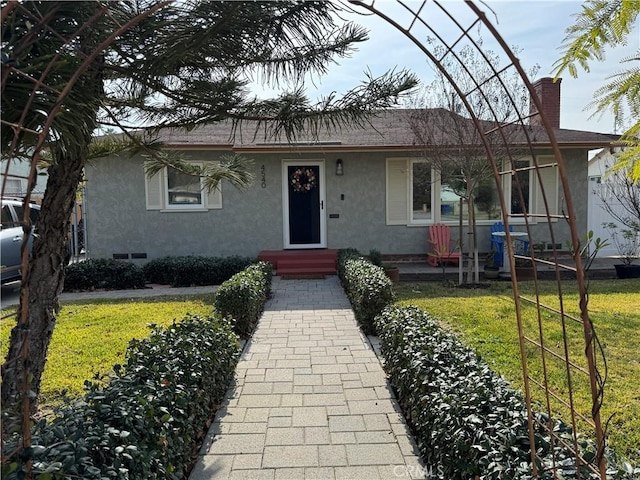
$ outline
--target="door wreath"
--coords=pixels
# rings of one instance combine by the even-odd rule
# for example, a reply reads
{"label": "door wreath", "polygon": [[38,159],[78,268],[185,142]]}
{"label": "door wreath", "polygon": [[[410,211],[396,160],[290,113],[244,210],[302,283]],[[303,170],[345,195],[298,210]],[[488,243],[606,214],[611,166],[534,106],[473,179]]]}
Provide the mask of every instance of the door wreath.
{"label": "door wreath", "polygon": [[317,183],[315,172],[310,168],[297,168],[294,172],[291,177],[291,185],[295,193],[296,192],[300,192],[305,193],[311,190],[316,187]]}

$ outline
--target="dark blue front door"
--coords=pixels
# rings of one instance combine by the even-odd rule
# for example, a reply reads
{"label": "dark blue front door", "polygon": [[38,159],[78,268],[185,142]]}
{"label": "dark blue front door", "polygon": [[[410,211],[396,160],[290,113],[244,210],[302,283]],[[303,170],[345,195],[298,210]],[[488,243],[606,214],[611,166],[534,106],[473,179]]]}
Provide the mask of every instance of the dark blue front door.
{"label": "dark blue front door", "polygon": [[288,219],[289,243],[291,247],[320,246],[322,242],[321,221],[321,212],[324,208],[320,193],[320,169],[318,165],[287,165],[288,191]]}

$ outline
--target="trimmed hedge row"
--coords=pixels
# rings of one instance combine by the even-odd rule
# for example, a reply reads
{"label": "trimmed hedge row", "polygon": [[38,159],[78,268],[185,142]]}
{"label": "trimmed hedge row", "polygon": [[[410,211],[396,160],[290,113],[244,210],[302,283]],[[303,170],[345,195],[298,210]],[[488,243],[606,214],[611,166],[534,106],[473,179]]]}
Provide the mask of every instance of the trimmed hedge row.
{"label": "trimmed hedge row", "polygon": [[385,273],[383,268],[373,264],[360,255],[356,250],[348,249],[339,251],[338,258],[338,274],[346,294],[350,301],[355,317],[365,334],[376,334],[374,322],[375,317],[388,305],[396,301],[392,283]]}
{"label": "trimmed hedge row", "polygon": [[[510,388],[507,383],[487,366],[476,353],[464,345],[452,334],[443,330],[430,315],[415,307],[388,306],[374,321],[379,335],[385,368],[396,391],[399,402],[414,433],[425,463],[431,466],[431,478],[451,480],[484,479],[533,479],[530,461],[530,447],[526,406],[520,393]],[[550,437],[542,428],[538,428],[535,436],[536,450],[541,459],[539,479],[554,479],[552,471],[552,454]],[[575,462],[571,453],[556,444],[555,451],[558,478],[577,478]],[[629,464],[623,465],[609,452],[609,479],[630,479],[637,478]],[[571,428],[559,422],[554,428],[572,445]],[[586,459],[594,458],[594,444],[583,439],[580,443]],[[582,465],[579,478],[594,478],[586,468]],[[546,423],[544,414],[537,414],[539,421]]]}
{"label": "trimmed hedge row", "polygon": [[68,265],[65,270],[64,291],[80,291],[98,289],[136,289],[145,287],[145,276],[141,268],[134,264],[110,259],[87,259],[89,260]]}
{"label": "trimmed hedge row", "polygon": [[[127,363],[123,366],[116,365],[110,382],[104,387],[86,381],[87,392],[83,400],[57,410],[52,421],[41,420],[32,428],[32,449],[22,450],[2,467],[2,478],[13,479],[24,478],[25,461],[32,460],[36,479],[44,480],[49,478],[120,479],[180,479],[184,477],[197,451],[197,445],[205,434],[215,411],[232,381],[239,351],[239,342],[228,321],[212,317],[189,316],[165,329],[154,327],[151,336],[144,340],[131,342],[126,355]],[[13,446],[8,446],[5,451],[10,452]]]}
{"label": "trimmed hedge row", "polygon": [[167,256],[157,259],[151,260],[142,267],[147,281],[151,283],[166,284],[177,287],[208,285],[219,285],[257,260],[254,258],[237,256],[221,257],[189,256]]}
{"label": "trimmed hedge row", "polygon": [[268,262],[260,261],[246,268],[221,284],[217,291],[214,300],[214,311],[222,317],[230,318],[235,332],[242,338],[248,338],[252,332],[263,310],[264,306],[270,295],[273,272],[273,266]]}
{"label": "trimmed hedge row", "polygon": [[90,259],[84,262],[76,263],[66,266],[64,291],[82,291],[98,289],[130,289],[145,288],[146,282],[179,287],[210,285],[219,285],[254,262],[255,258],[237,256],[221,257],[187,256],[169,256],[152,260],[141,267],[132,263],[111,259]]}

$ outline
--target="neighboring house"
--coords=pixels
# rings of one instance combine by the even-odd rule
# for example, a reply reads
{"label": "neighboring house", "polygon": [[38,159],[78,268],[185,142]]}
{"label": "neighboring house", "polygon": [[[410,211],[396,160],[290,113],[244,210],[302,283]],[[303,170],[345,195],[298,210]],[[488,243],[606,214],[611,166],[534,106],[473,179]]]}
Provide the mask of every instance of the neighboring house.
{"label": "neighboring house", "polygon": [[[427,254],[428,225],[439,222],[451,224],[453,237],[457,237],[459,205],[457,197],[420,158],[415,150],[413,137],[407,123],[408,110],[387,110],[371,120],[371,126],[324,135],[318,141],[306,141],[302,135],[292,144],[266,137],[252,125],[244,124],[232,139],[230,123],[213,124],[187,132],[174,130],[161,132],[159,140],[165,143],[165,148],[180,151],[197,163],[218,161],[221,155],[235,153],[254,159],[255,183],[247,191],[239,191],[223,181],[220,191],[202,193],[199,180],[166,170],[151,178],[145,177],[143,157],[114,156],[94,161],[87,167],[86,207],[89,253],[90,257],[148,259],[167,255],[254,256],[263,250],[344,248],[353,247],[365,253],[374,248],[385,254]],[[614,136],[559,128],[559,84],[543,78],[542,96],[547,95],[543,102],[555,127],[555,134],[567,167],[580,233],[587,230],[587,173],[588,151],[609,145]],[[480,251],[489,251],[491,225],[501,219],[495,192],[477,208]],[[540,170],[552,211],[561,214],[565,204],[556,167]],[[539,164],[554,163],[554,158],[543,128],[532,124],[530,132]],[[527,171],[525,180],[529,186],[526,200],[531,213],[544,213],[537,174]],[[535,242],[550,242],[546,220],[531,216]],[[565,244],[569,237],[567,223],[553,219],[558,243]],[[504,188],[509,199],[512,181],[505,178]],[[522,219],[513,219],[516,229],[523,229]]]}
{"label": "neighboring house", "polygon": [[[0,161],[0,180],[4,183],[3,196],[8,197],[22,198],[26,195],[27,187],[27,179],[30,169],[30,163],[26,160],[22,160],[12,159],[9,164],[7,160],[4,159]],[[39,201],[43,197],[47,181],[47,176],[46,169],[42,169],[38,168],[35,187],[32,193],[32,199]]]}
{"label": "neighboring house", "polygon": [[[587,230],[593,231],[594,238],[609,239],[610,233],[603,225],[603,223],[619,223],[603,208],[603,194],[612,208],[624,215],[624,210],[622,206],[610,193],[614,183],[607,176],[609,169],[615,164],[616,160],[613,154],[613,150],[608,147],[602,150],[589,161],[588,172],[588,221]],[[611,242],[599,251],[599,256],[615,256],[619,254],[614,244]]]}

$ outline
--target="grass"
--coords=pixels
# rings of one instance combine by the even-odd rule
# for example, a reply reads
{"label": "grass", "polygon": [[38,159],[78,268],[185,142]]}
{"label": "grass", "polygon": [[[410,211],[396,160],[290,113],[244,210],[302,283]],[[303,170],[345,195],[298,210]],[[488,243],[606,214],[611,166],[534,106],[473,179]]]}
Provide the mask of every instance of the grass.
{"label": "grass", "polygon": [[[59,403],[64,392],[73,397],[81,397],[84,392],[84,380],[99,379],[111,370],[114,364],[123,362],[126,349],[131,339],[139,339],[147,337],[150,332],[149,324],[167,326],[175,319],[180,320],[188,313],[205,316],[211,314],[213,307],[213,294],[183,296],[159,297],[135,300],[131,299],[94,301],[88,302],[70,302],[64,305],[59,315],[50,346],[42,382],[41,397],[41,407],[46,408]],[[0,351],[3,361],[8,350],[8,341],[11,329],[15,323],[15,318],[7,318],[0,322]],[[9,314],[13,311],[8,309],[1,312],[3,317]]]}
{"label": "grass", "polygon": [[[590,315],[603,348],[608,368],[602,415],[603,422],[610,418],[608,428],[609,445],[633,463],[640,465],[640,357],[637,338],[640,328],[640,280],[618,280],[614,281],[591,281],[589,288],[589,305]],[[456,332],[466,344],[475,349],[488,364],[518,389],[523,389],[522,373],[515,310],[510,283],[493,282],[488,289],[460,289],[434,282],[416,284],[406,283],[398,284],[396,289],[400,303],[416,305],[438,318],[444,326]],[[558,315],[541,310],[544,344],[559,354],[564,355],[562,324]],[[570,356],[578,364],[586,368],[582,325],[570,320],[565,325]],[[550,386],[564,398],[568,398],[567,376],[563,365],[553,358],[546,361]],[[591,408],[590,388],[586,377],[573,371],[572,382],[577,393],[574,400],[579,411],[588,414]],[[522,304],[523,328],[528,336],[538,339],[539,335],[536,308]],[[526,350],[528,367],[533,378],[543,379],[541,356],[537,348],[529,345]],[[579,316],[578,296],[574,287],[568,282],[563,286],[565,311],[573,315]],[[541,282],[540,301],[555,308],[559,307],[556,282]],[[533,282],[521,282],[520,295],[535,299]],[[552,410],[568,421],[567,410],[552,400]],[[542,391],[532,386],[532,393],[535,399],[543,401]],[[578,428],[586,435],[591,433],[584,423]]]}

